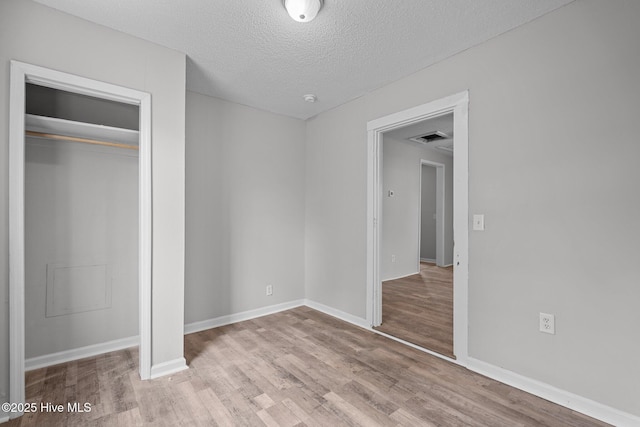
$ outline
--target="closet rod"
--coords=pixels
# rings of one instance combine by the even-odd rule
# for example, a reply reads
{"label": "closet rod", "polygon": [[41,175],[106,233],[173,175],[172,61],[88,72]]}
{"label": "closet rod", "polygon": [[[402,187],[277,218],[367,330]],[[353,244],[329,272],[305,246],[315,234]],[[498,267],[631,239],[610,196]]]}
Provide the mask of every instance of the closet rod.
{"label": "closet rod", "polygon": [[48,138],[53,139],[62,140],[85,143],[96,145],[106,146],[113,147],[136,150],[139,150],[139,146],[126,144],[103,141],[85,138],[76,137],[53,134],[40,132],[30,131],[25,131],[25,134],[29,136]]}

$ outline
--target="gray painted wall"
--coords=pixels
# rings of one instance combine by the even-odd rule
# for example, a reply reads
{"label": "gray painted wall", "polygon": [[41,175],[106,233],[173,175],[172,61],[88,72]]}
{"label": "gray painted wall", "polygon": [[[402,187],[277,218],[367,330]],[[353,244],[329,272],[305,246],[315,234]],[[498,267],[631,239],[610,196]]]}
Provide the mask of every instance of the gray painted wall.
{"label": "gray painted wall", "polygon": [[0,79],[3,89],[0,93],[0,162],[3,172],[0,177],[0,271],[3,275],[0,288],[0,393],[5,401],[8,388],[8,176],[9,61],[13,59],[148,92],[152,94],[153,184],[153,217],[152,364],[156,364],[177,359],[183,356],[184,234],[185,55],[181,53],[94,24],[28,1],[7,0],[0,2]]}
{"label": "gray painted wall", "polygon": [[436,197],[437,169],[433,166],[423,165],[421,168],[421,192],[420,229],[420,259],[436,260]]}
{"label": "gray painted wall", "polygon": [[[486,214],[486,232],[470,232],[469,287],[469,356],[640,416],[640,365],[636,361],[640,348],[638,337],[640,289],[640,264],[633,261],[639,257],[640,207],[637,185],[640,180],[638,132],[640,57],[638,53],[640,2],[581,0],[353,101],[307,121],[306,172],[306,297],[364,319],[366,304],[366,233],[367,121],[469,89],[470,93],[469,130],[469,212]],[[555,313],[557,333],[553,336],[538,332],[538,312]]]}
{"label": "gray painted wall", "polygon": [[[453,199],[452,184],[453,158],[415,142],[393,138],[385,135],[383,139],[383,199],[381,258],[381,279],[386,280],[419,273],[420,233],[420,201],[421,159],[445,164],[445,264],[452,263],[453,230],[452,225],[452,207]],[[432,219],[433,238],[435,242],[435,220]],[[394,196],[388,197],[388,190],[393,190]],[[395,263],[391,260],[395,254]],[[435,200],[435,192],[432,199]]]}
{"label": "gray painted wall", "polygon": [[[28,138],[25,156],[25,348],[26,358],[39,356],[138,335],[138,154],[125,149],[94,147],[83,144]],[[93,265],[106,265],[107,278],[102,274],[81,275]],[[47,297],[52,298],[52,294],[61,295],[50,303],[47,307]],[[73,313],[61,314],[62,309],[72,309]],[[66,280],[63,271],[73,272]],[[57,273],[63,274],[56,281],[53,276]],[[53,268],[57,263],[62,269]]]}
{"label": "gray painted wall", "polygon": [[[262,111],[187,91],[187,166],[185,324],[304,298],[304,149],[305,125],[303,121]],[[265,296],[267,283],[273,286],[273,296]]]}

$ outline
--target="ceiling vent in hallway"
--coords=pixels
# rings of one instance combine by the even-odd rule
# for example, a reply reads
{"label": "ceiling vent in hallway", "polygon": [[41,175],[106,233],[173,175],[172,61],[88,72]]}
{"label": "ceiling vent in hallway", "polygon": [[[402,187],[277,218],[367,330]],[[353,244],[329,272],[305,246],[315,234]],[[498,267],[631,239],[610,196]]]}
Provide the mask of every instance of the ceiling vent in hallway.
{"label": "ceiling vent in hallway", "polygon": [[443,132],[439,131],[434,131],[426,134],[421,135],[410,138],[410,140],[414,141],[419,143],[426,144],[436,141],[444,140],[449,138],[449,135]]}

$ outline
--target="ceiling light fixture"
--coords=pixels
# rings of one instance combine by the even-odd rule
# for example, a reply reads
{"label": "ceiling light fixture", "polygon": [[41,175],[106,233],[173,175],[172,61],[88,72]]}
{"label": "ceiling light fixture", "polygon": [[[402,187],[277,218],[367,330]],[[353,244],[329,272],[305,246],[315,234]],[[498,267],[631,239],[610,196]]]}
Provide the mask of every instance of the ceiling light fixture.
{"label": "ceiling light fixture", "polygon": [[312,94],[307,94],[303,96],[303,98],[306,102],[311,103],[312,103],[316,102],[317,98],[316,95]]}
{"label": "ceiling light fixture", "polygon": [[309,22],[314,19],[323,5],[323,0],[283,0],[283,5],[293,20],[300,22]]}

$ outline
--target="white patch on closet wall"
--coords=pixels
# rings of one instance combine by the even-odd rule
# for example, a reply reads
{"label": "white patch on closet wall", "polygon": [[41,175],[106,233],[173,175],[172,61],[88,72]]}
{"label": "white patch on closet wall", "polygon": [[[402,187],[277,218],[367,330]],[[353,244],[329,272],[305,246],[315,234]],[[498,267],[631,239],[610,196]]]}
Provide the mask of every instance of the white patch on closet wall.
{"label": "white patch on closet wall", "polygon": [[112,280],[109,266],[105,264],[93,265],[81,265],[47,264],[46,299],[46,318],[108,308],[111,307]]}

